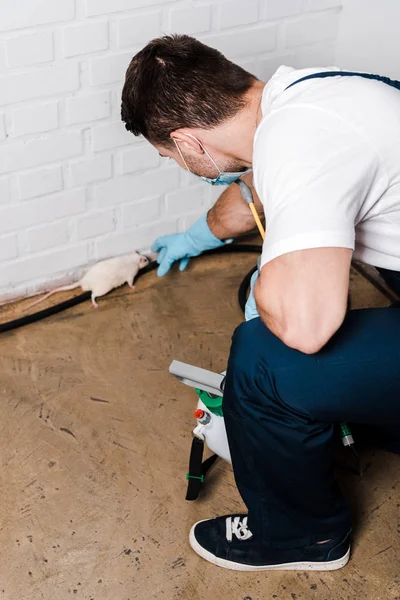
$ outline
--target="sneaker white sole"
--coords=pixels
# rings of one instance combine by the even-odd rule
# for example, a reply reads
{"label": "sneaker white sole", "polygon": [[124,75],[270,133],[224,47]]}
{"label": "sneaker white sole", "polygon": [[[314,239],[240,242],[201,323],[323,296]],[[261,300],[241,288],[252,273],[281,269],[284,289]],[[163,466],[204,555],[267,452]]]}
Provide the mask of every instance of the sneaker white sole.
{"label": "sneaker white sole", "polygon": [[197,554],[206,560],[220,567],[232,570],[241,571],[255,571],[290,570],[313,571],[328,571],[341,569],[348,563],[350,556],[350,547],[344,556],[333,561],[323,562],[312,562],[308,561],[302,562],[297,562],[269,565],[260,565],[256,566],[233,562],[216,556],[202,547],[197,541],[194,534],[194,530],[198,522],[190,529],[189,541],[192,548]]}

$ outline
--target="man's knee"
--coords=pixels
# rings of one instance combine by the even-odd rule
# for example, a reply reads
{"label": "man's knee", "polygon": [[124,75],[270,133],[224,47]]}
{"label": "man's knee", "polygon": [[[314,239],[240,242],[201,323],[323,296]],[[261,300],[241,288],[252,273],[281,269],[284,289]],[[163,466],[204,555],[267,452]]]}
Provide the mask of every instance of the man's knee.
{"label": "man's knee", "polygon": [[[292,393],[296,386],[297,380],[303,381],[304,373],[309,371],[315,361],[315,357],[304,354],[287,346],[268,329],[259,318],[241,324],[234,332],[228,366],[226,382],[224,405],[227,410],[236,410],[241,405],[245,398],[266,396],[271,403],[280,398],[281,392],[285,391],[285,402],[290,406]],[[288,377],[291,381],[288,387]]]}
{"label": "man's knee", "polygon": [[276,359],[277,351],[277,346],[287,348],[268,329],[262,322],[260,318],[255,318],[238,326],[233,335],[228,366],[226,385],[229,392],[229,400],[226,405],[232,404],[235,398],[252,395],[253,392],[258,382],[268,376],[269,364]]}

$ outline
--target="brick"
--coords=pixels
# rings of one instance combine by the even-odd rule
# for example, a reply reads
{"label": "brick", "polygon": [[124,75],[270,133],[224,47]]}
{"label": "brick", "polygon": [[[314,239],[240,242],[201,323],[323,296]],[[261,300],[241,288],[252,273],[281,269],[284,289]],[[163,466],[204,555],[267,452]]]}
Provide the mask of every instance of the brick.
{"label": "brick", "polygon": [[112,234],[96,241],[96,257],[99,259],[129,252],[135,249],[142,249],[149,248],[154,240],[159,236],[175,233],[177,232],[177,220],[169,220],[156,223],[149,226],[138,227],[116,234]]}
{"label": "brick", "polygon": [[86,16],[93,16],[128,10],[138,8],[150,6],[161,3],[156,0],[86,0],[85,2]]}
{"label": "brick", "polygon": [[204,208],[201,210],[203,211],[202,214],[206,214],[212,207],[215,203],[216,202],[211,202],[210,198],[206,197],[205,201],[204,202]]}
{"label": "brick", "polygon": [[3,114],[0,114],[0,141],[1,141],[5,140],[7,136],[6,131],[5,125],[4,116]]}
{"label": "brick", "polygon": [[343,6],[343,0],[304,0],[303,10],[325,10],[330,8],[341,7]]}
{"label": "brick", "polygon": [[215,204],[215,203],[223,191],[218,187],[220,186],[213,186],[207,185],[206,191],[205,193],[206,199],[205,204],[209,206]]}
{"label": "brick", "polygon": [[82,185],[86,185],[95,181],[112,178],[112,158],[110,154],[104,154],[88,159],[84,159],[72,162],[69,165],[67,171],[69,175],[71,183],[75,186]]}
{"label": "brick", "polygon": [[268,24],[256,28],[239,30],[233,32],[221,33],[215,35],[202,37],[201,41],[208,45],[216,48],[228,56],[232,57],[249,54],[254,54],[271,51],[275,48],[276,44],[277,28],[275,24]]}
{"label": "brick", "polygon": [[52,65],[45,68],[6,76],[0,77],[0,105],[8,104],[17,102],[66,92],[73,91],[79,88],[79,73],[77,64],[69,63],[59,65]]}
{"label": "brick", "polygon": [[[199,181],[198,177],[185,169],[180,169],[180,181],[181,187],[188,187],[194,185],[198,185]],[[209,186],[211,187],[209,188],[213,187],[215,186]]]}
{"label": "brick", "polygon": [[122,221],[124,229],[128,229],[157,220],[160,216],[160,212],[161,202],[159,198],[152,198],[143,201],[127,204],[122,207]]}
{"label": "brick", "polygon": [[115,121],[92,127],[92,149],[96,152],[108,149],[135,143],[135,138],[132,133],[127,131],[121,121]]}
{"label": "brick", "polygon": [[116,218],[113,210],[89,213],[77,221],[77,229],[78,239],[82,240],[95,237],[100,236],[115,230],[116,224]]}
{"label": "brick", "polygon": [[235,63],[242,67],[242,68],[250,73],[254,73],[254,60],[252,59],[238,58],[236,60],[235,58]]}
{"label": "brick", "polygon": [[75,10],[75,0],[19,0],[14,2],[10,1],[6,1],[0,2],[0,30],[5,31],[50,23],[66,21],[74,18]]}
{"label": "brick", "polygon": [[10,180],[9,177],[4,177],[0,178],[0,205],[3,204],[8,204],[11,200]]}
{"label": "brick", "polygon": [[66,119],[68,124],[72,124],[96,120],[109,117],[111,112],[110,93],[107,91],[89,94],[78,94],[77,96],[66,99]]}
{"label": "brick", "polygon": [[14,258],[18,256],[17,236],[13,234],[14,235],[8,235],[0,238],[0,253],[1,261],[5,261]]}
{"label": "brick", "polygon": [[236,26],[241,26],[256,22],[258,18],[258,0],[246,0],[246,3],[241,0],[232,0],[232,1],[221,4],[220,7],[218,23],[220,29],[223,29]]}
{"label": "brick", "polygon": [[330,40],[336,39],[338,30],[338,15],[333,12],[304,17],[293,22],[287,23],[285,31],[286,47],[293,47]]}
{"label": "brick", "polygon": [[279,67],[283,65],[294,67],[297,65],[297,55],[294,53],[288,53],[268,58],[258,58],[255,62],[254,75],[264,81],[269,80]]}
{"label": "brick", "polygon": [[57,133],[42,138],[29,140],[25,142],[15,141],[4,146],[0,147],[0,173],[5,173],[17,170],[26,169],[52,162],[55,162],[81,154],[83,150],[81,131],[66,131],[65,132]]}
{"label": "brick", "polygon": [[12,132],[14,136],[18,136],[35,133],[49,131],[58,128],[58,102],[49,102],[47,103],[15,110],[11,112],[12,126]]}
{"label": "brick", "polygon": [[94,198],[99,208],[112,206],[126,202],[152,197],[156,197],[173,190],[179,187],[179,171],[177,166],[176,168],[160,170],[156,173],[151,172],[138,175],[126,175],[98,185],[94,189]]}
{"label": "brick", "polygon": [[261,0],[260,11],[260,18],[268,20],[279,19],[298,14],[302,12],[302,0]]}
{"label": "brick", "polygon": [[195,210],[204,204],[206,189],[205,183],[204,185],[191,186],[190,189],[182,189],[166,194],[166,209],[168,215],[179,215],[183,214],[189,210]]}
{"label": "brick", "polygon": [[180,231],[185,231],[193,225],[198,219],[204,215],[204,211],[200,211],[202,212],[196,212],[185,215],[184,217],[180,219]]}
{"label": "brick", "polygon": [[330,43],[324,42],[326,43],[316,44],[309,47],[301,47],[296,50],[296,66],[299,68],[307,68],[311,64],[315,67],[325,67],[328,65],[334,65],[336,56],[336,46],[334,42]]}
{"label": "brick", "polygon": [[37,254],[31,257],[18,260],[6,265],[3,265],[0,271],[0,286],[3,288],[25,282],[32,281],[40,277],[46,277],[48,280],[52,275],[59,274],[64,274],[66,270],[75,269],[88,263],[88,244],[82,243],[74,246],[69,245],[65,248],[58,250],[53,250],[44,254]]}
{"label": "brick", "polygon": [[4,71],[7,69],[6,58],[5,41],[0,41],[0,72]]}
{"label": "brick", "polygon": [[19,231],[38,225],[55,221],[70,216],[85,212],[86,208],[86,199],[85,190],[71,190],[71,191],[36,199],[19,204],[14,204],[6,207],[0,208],[0,234]]}
{"label": "brick", "polygon": [[172,9],[170,13],[170,28],[173,33],[180,33],[191,34],[211,30],[211,6],[193,6],[189,8],[177,9]]}
{"label": "brick", "polygon": [[103,57],[95,58],[90,61],[89,70],[89,79],[92,86],[102,85],[117,82],[122,82],[124,79],[126,71],[132,58],[132,54],[130,51],[129,53],[119,54]]}
{"label": "brick", "polygon": [[118,38],[118,46],[123,47],[132,46],[146,43],[152,39],[161,35],[161,11],[153,12],[119,19],[117,23]]}
{"label": "brick", "polygon": [[141,144],[123,151],[118,155],[118,170],[120,174],[125,174],[157,167],[161,161],[158,152],[149,144]]}
{"label": "brick", "polygon": [[108,49],[109,44],[108,33],[108,23],[105,21],[73,26],[63,29],[63,56],[68,57]]}
{"label": "brick", "polygon": [[44,250],[60,246],[68,242],[69,238],[68,221],[59,221],[57,222],[49,223],[43,226],[37,227],[28,231],[26,235],[28,251],[31,252],[40,252]]}
{"label": "brick", "polygon": [[62,170],[60,166],[52,166],[26,173],[19,174],[17,179],[18,183],[18,196],[20,200],[23,200],[58,191],[63,188],[63,183]]}
{"label": "brick", "polygon": [[53,60],[54,53],[53,50],[53,38],[51,32],[42,32],[33,34],[20,36],[6,41],[6,46],[7,66],[12,68],[39,63],[47,62]]}

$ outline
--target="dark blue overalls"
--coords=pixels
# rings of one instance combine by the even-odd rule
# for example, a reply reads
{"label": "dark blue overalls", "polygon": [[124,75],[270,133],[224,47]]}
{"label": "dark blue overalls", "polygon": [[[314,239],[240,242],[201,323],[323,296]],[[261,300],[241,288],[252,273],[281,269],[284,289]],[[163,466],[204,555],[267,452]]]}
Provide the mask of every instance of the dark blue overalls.
{"label": "dark blue overalls", "polygon": [[[345,534],[351,527],[350,513],[333,477],[333,456],[336,437],[336,424],[343,421],[371,426],[370,439],[395,452],[400,452],[400,310],[392,308],[350,310],[339,330],[322,350],[313,355],[307,355],[286,346],[257,318],[241,324],[234,332],[227,373],[223,409],[237,487],[248,509],[250,530],[272,547],[299,547]],[[287,87],[309,79],[337,76],[359,76],[379,80],[400,90],[400,82],[376,75],[329,71],[306,76]],[[400,273],[380,269],[382,276],[400,295]]]}

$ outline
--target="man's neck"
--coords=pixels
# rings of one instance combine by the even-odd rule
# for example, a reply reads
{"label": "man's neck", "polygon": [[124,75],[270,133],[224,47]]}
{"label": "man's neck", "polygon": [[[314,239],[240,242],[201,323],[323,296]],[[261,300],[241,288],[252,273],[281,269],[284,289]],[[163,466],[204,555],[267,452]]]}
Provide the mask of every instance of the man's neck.
{"label": "man's neck", "polygon": [[262,118],[261,103],[262,95],[265,83],[261,81],[256,81],[246,96],[246,105],[240,112],[231,119],[219,127],[218,137],[217,142],[215,138],[216,130],[213,130],[213,145],[218,147],[219,151],[230,156],[235,160],[249,167],[252,167],[253,153],[253,145],[255,132]]}

